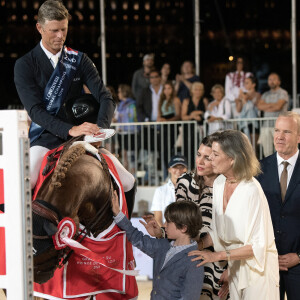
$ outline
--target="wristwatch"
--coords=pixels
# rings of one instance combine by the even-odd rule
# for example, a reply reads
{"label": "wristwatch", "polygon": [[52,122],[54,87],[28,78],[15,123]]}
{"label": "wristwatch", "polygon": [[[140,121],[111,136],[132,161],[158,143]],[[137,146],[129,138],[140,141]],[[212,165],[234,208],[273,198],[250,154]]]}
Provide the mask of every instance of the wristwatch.
{"label": "wristwatch", "polygon": [[300,251],[296,252],[296,254],[298,255],[299,261],[299,265],[300,263]]}

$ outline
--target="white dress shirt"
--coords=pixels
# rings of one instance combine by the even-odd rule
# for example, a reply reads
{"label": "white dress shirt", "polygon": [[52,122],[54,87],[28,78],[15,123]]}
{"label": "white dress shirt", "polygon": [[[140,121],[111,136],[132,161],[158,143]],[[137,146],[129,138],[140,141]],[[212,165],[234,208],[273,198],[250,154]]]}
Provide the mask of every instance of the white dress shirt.
{"label": "white dress shirt", "polygon": [[40,41],[40,43],[41,47],[49,59],[51,63],[55,70],[55,68],[61,54],[62,49],[56,54],[55,55],[53,54],[49,51],[43,46],[42,41]]}
{"label": "white dress shirt", "polygon": [[[210,111],[210,105],[208,106],[208,110],[206,111],[204,115],[204,119],[206,120],[211,116],[222,118],[222,120],[216,121],[209,123],[208,134],[211,134],[216,131],[225,129],[225,125],[223,121],[223,120],[227,120],[231,118],[232,113],[231,112],[231,106],[230,101],[226,98],[224,97],[219,104],[220,105],[214,106]],[[229,125],[231,124],[226,124],[226,129],[230,129]],[[216,101],[215,99],[214,101],[210,103],[212,103]]]}
{"label": "white dress shirt", "polygon": [[157,211],[161,211],[163,216],[163,223],[165,222],[164,213],[167,206],[172,203],[175,202],[175,189],[174,185],[171,180],[170,178],[167,183],[161,186],[156,189],[153,197],[151,209],[152,212]]}
{"label": "white dress shirt", "polygon": [[160,97],[162,90],[162,84],[160,87],[158,93],[156,93],[152,86],[153,85],[150,85],[150,89],[152,93],[152,108],[151,117],[151,121],[155,121],[157,120],[158,112],[158,105]]}

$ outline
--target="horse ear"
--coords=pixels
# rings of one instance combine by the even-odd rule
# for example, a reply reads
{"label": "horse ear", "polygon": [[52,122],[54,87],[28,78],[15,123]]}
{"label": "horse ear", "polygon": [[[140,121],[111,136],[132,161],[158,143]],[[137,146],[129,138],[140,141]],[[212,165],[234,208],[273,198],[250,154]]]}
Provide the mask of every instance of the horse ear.
{"label": "horse ear", "polygon": [[47,220],[46,220],[43,225],[43,228],[46,232],[48,236],[52,236],[52,235],[56,234],[57,230],[58,230],[57,227],[58,226],[56,226],[52,223]]}

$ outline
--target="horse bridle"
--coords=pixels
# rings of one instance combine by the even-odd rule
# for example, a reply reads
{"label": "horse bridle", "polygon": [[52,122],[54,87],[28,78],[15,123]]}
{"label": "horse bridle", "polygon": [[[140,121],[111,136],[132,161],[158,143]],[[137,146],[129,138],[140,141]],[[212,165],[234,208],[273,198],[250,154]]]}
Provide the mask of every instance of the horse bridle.
{"label": "horse bridle", "polygon": [[[58,225],[62,218],[56,208],[49,203],[43,200],[37,199],[36,200],[32,202],[32,212],[41,217],[49,221],[56,226]],[[33,235],[33,238],[40,239],[45,239],[50,237],[46,235],[42,236]]]}

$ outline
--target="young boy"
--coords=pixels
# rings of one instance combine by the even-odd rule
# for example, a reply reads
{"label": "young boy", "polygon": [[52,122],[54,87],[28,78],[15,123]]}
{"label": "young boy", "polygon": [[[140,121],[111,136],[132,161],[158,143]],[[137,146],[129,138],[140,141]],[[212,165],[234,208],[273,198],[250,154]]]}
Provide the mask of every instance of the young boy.
{"label": "young boy", "polygon": [[155,239],[143,234],[137,228],[133,227],[131,223],[120,210],[118,197],[115,192],[112,202],[112,208],[115,222],[121,229],[125,230],[129,241],[136,247],[154,259],[153,270],[153,288],[151,294],[151,300],[165,299],[173,300],[177,299],[188,300],[199,300],[204,277],[204,267],[196,268],[196,262],[192,262],[190,257],[188,257],[188,252],[198,249],[197,242],[190,240],[197,237],[202,226],[202,220],[201,213],[195,203],[187,201],[174,202],[167,206],[165,213],[165,229],[168,239]]}

